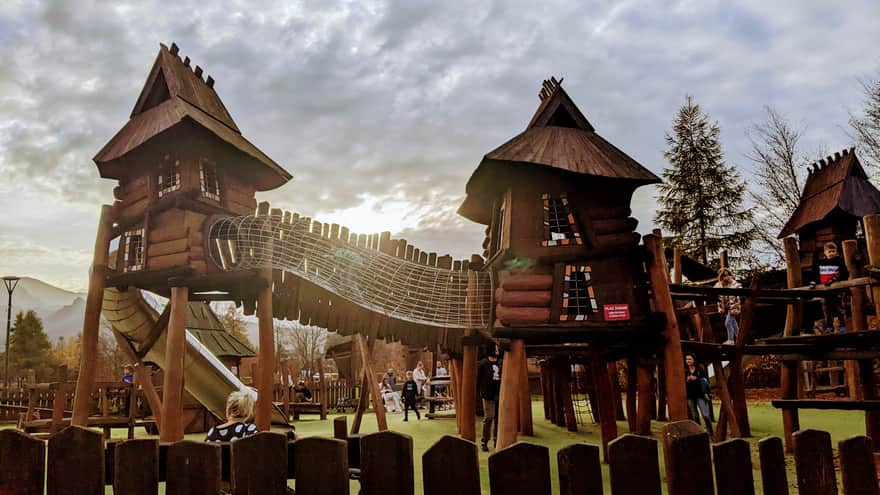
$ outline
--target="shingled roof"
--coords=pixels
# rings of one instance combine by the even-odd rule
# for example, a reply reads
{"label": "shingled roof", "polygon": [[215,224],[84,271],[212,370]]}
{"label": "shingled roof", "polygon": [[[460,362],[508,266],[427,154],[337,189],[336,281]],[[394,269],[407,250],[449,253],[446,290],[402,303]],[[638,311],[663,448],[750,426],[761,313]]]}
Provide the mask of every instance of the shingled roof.
{"label": "shingled roof", "polygon": [[561,82],[552,77],[543,83],[540,94],[541,102],[525,131],[485,155],[466,185],[467,196],[457,212],[463,216],[479,223],[488,224],[491,216],[489,198],[496,190],[499,178],[513,166],[522,164],[548,167],[572,173],[608,178],[628,180],[640,185],[661,182],[658,177],[622,151],[597,134],[593,127],[562,87]]}
{"label": "shingled roof", "polygon": [[118,179],[125,173],[124,165],[117,160],[162,133],[187,121],[201,127],[244,154],[249,165],[253,165],[254,177],[258,190],[266,190],[278,187],[291,179],[292,175],[244,138],[214,88],[214,79],[210,76],[202,80],[203,70],[198,66],[191,68],[189,57],[181,60],[175,43],[169,48],[162,43],[155,62],[131,114],[130,121],[93,157],[102,177]]}
{"label": "shingled roof", "polygon": [[186,329],[217,357],[252,357],[257,354],[246,344],[230,333],[226,331],[222,323],[207,302],[189,302]]}
{"label": "shingled roof", "polygon": [[842,211],[856,217],[860,217],[870,214],[880,213],[880,191],[871,184],[855,153],[854,148],[850,148],[815,163],[808,169],[809,173],[798,206],[778,236],[778,238],[783,238],[799,231],[811,224],[822,221],[835,211]]}

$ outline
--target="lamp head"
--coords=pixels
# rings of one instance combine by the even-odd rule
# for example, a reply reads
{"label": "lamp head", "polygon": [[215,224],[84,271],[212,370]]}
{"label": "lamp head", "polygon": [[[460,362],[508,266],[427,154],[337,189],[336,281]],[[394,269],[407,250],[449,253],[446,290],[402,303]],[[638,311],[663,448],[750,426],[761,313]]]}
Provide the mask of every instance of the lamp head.
{"label": "lamp head", "polygon": [[6,281],[16,281],[20,280],[20,277],[16,276],[5,276],[1,278]]}

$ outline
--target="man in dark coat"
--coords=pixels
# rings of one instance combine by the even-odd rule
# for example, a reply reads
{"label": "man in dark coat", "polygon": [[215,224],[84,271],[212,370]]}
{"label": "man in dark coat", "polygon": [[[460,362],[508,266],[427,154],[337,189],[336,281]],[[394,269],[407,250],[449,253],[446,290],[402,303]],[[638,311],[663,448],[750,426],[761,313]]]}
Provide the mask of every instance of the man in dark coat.
{"label": "man in dark coat", "polygon": [[477,384],[480,397],[482,401],[484,413],[481,442],[481,448],[485,453],[489,450],[488,443],[493,436],[497,443],[497,413],[501,379],[501,365],[498,361],[497,347],[493,344],[489,349],[486,359],[481,362],[478,368]]}

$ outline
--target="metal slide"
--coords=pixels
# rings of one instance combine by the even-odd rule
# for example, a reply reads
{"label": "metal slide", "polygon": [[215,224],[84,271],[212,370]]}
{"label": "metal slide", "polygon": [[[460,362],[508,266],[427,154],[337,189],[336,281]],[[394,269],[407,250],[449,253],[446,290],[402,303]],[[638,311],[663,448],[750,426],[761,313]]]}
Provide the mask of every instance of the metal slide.
{"label": "metal slide", "polygon": [[[188,392],[218,418],[225,419],[225,410],[227,397],[231,392],[241,389],[249,389],[191,334],[187,331],[186,338],[187,342],[184,371],[184,382],[186,391]],[[125,291],[120,291],[114,288],[108,288],[104,290],[103,307],[103,314],[112,326],[134,344],[139,344],[147,338],[159,315],[143,298],[139,289],[131,288]],[[164,331],[143,359],[165,368],[166,334]],[[274,408],[272,420],[273,424],[288,424],[280,410]]]}

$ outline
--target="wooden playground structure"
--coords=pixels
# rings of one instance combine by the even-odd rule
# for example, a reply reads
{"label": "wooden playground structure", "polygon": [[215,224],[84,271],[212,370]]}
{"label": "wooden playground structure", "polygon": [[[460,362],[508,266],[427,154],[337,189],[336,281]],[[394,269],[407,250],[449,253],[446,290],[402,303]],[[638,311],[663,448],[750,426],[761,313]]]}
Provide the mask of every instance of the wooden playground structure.
{"label": "wooden playground structure", "polygon": [[[524,131],[485,155],[469,180],[459,214],[487,226],[482,254],[463,261],[421,250],[387,232],[367,235],[255,202],[255,193],[283,186],[293,176],[244,138],[214,89],[214,80],[172,46],[161,48],[129,120],[95,157],[101,177],[118,180],[114,204],[101,207],[83,329],[83,352],[68,422],[76,427],[95,425],[90,395],[95,389],[99,319],[103,311],[135,363],[158,363],[164,376],[160,395],[147,377],[138,377],[159,431],[159,439],[109,443],[82,428],[69,428],[49,438],[48,454],[29,437],[13,431],[0,431],[0,469],[14,448],[31,452],[18,461],[20,486],[42,483],[42,456],[48,456],[49,493],[64,483],[81,491],[111,483],[138,494],[164,479],[172,493],[209,493],[222,479],[231,481],[235,493],[281,493],[288,478],[297,479],[297,493],[347,493],[350,469],[356,469],[364,493],[412,493],[412,440],[388,430],[370,354],[376,340],[393,340],[448,352],[459,439],[444,437],[423,458],[425,493],[479,493],[475,440],[477,362],[481,345],[497,341],[504,352],[498,419],[497,452],[488,460],[492,488],[514,493],[549,493],[549,460],[546,448],[515,442],[534,433],[526,359],[540,357],[546,419],[574,431],[578,427],[571,395],[572,363],[583,365],[589,378],[593,411],[600,425],[601,449],[580,444],[561,451],[558,460],[563,494],[583,485],[601,494],[600,458],[611,465],[612,493],[661,493],[656,441],[650,437],[652,419],[669,420],[663,442],[670,493],[713,493],[709,435],[688,420],[682,350],[694,351],[714,367],[722,407],[714,440],[750,436],[742,363],[747,355],[782,355],[782,398],[773,404],[782,410],[786,439],[761,442],[761,467],[766,493],[787,493],[782,448],[795,454],[799,474],[814,471],[835,482],[829,435],[799,428],[799,408],[864,409],[867,435],[840,446],[844,485],[866,486],[871,475],[862,468],[877,447],[870,440],[880,429],[880,408],[871,360],[880,356],[880,332],[867,331],[868,292],[880,311],[880,231],[880,215],[865,216],[866,254],[853,239],[842,243],[851,278],[828,287],[804,286],[797,240],[787,237],[788,288],[763,288],[757,278],[748,289],[725,289],[682,283],[679,255],[671,276],[661,233],[640,236],[629,205],[635,189],[660,179],[600,136],[554,77],[542,83],[539,108]],[[363,362],[356,413],[349,433],[337,430],[337,439],[304,439],[292,443],[270,430],[298,408],[275,383],[273,318],[295,320],[352,336],[352,351]],[[263,434],[221,447],[182,441],[184,389],[216,416],[223,418],[226,394],[245,386],[186,330],[190,301],[232,301],[259,318],[256,424]],[[800,360],[845,360],[853,397],[844,401],[799,398]],[[846,334],[804,336],[803,301],[842,291],[852,293],[852,317]],[[713,446],[719,493],[748,493],[720,487],[753,485],[748,443],[733,439]],[[736,345],[716,344],[705,303],[733,294],[745,299]],[[782,336],[754,342],[757,304],[787,304],[788,316]],[[359,436],[362,418],[371,403],[381,433]],[[161,314],[143,301],[141,290],[165,296],[170,302]],[[326,416],[330,391],[321,389],[322,400],[298,411]],[[618,389],[618,360],[627,362],[626,401]],[[630,435],[620,436],[616,420],[626,418]],[[52,433],[62,425],[53,402]],[[685,321],[694,332],[681,336]]]}

